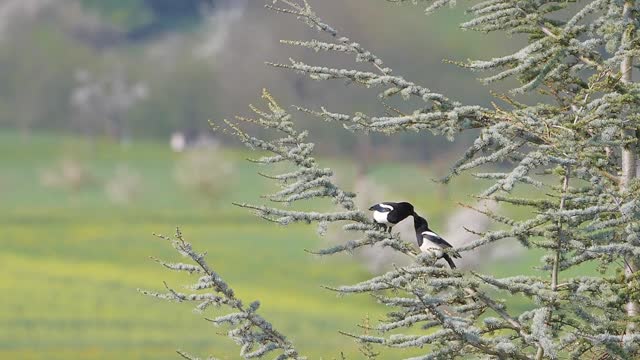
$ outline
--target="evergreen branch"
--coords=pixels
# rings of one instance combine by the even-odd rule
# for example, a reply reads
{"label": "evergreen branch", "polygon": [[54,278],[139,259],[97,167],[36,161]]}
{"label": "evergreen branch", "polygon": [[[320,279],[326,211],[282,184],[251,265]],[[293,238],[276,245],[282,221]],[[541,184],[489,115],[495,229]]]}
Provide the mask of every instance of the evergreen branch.
{"label": "evergreen branch", "polygon": [[[176,292],[165,283],[169,295],[161,298],[180,301],[189,300],[201,301],[206,300],[203,304],[214,302],[228,306],[234,313],[217,317],[211,320],[218,324],[228,324],[233,328],[228,331],[228,336],[235,340],[242,348],[240,355],[246,359],[261,357],[267,353],[278,350],[281,352],[277,359],[306,359],[300,356],[290,341],[264,318],[256,313],[260,303],[254,302],[246,306],[236,297],[234,292],[229,286],[208,264],[204,258],[204,255],[196,252],[190,243],[186,242],[179,228],[177,228],[174,239],[161,235],[156,235],[160,238],[171,242],[174,248],[182,255],[188,258],[198,267],[203,276],[193,289],[213,289],[213,293],[201,294],[192,298]],[[187,359],[197,359],[187,353],[179,350],[178,354]],[[159,297],[156,293],[140,290],[144,294]],[[197,310],[203,310],[206,306],[199,306]],[[253,347],[258,347],[258,350],[250,351]],[[206,286],[202,286],[203,281],[207,282]]]}
{"label": "evergreen branch", "polygon": [[[410,129],[419,130],[425,129],[444,134],[450,138],[463,129],[472,128],[487,121],[484,108],[477,106],[464,106],[424,87],[406,80],[402,77],[391,75],[392,69],[384,67],[383,60],[357,43],[344,36],[338,37],[338,33],[331,27],[322,21],[311,9],[305,0],[303,4],[290,1],[279,1],[288,6],[284,8],[276,8],[268,4],[267,7],[280,12],[294,15],[322,32],[328,33],[335,42],[315,41],[282,41],[288,45],[299,46],[317,50],[355,54],[355,62],[371,63],[376,72],[371,72],[348,69],[337,69],[312,65],[290,59],[290,64],[267,62],[271,66],[304,73],[314,80],[343,79],[368,87],[387,87],[379,96],[388,97],[400,94],[404,99],[415,97],[433,105],[425,109],[417,109],[412,115],[380,116],[366,116],[359,114],[352,116],[328,112],[323,108],[321,112],[308,111],[329,120],[349,121],[355,123],[351,129],[389,133]],[[362,121],[365,116],[368,121]]]}
{"label": "evergreen branch", "polygon": [[291,115],[284,110],[265,89],[262,95],[269,110],[263,110],[251,105],[251,109],[258,118],[236,117],[237,121],[253,123],[274,131],[280,135],[272,140],[263,139],[252,136],[240,128],[238,124],[230,121],[224,121],[235,136],[249,148],[265,150],[273,154],[259,159],[260,163],[268,166],[277,162],[287,162],[296,168],[284,174],[268,175],[267,178],[277,181],[281,187],[280,191],[263,197],[275,203],[291,203],[308,199],[327,198],[342,209],[332,212],[298,211],[269,206],[240,203],[232,203],[237,206],[255,211],[258,216],[265,220],[283,225],[300,222],[307,223],[315,223],[346,222],[345,230],[362,232],[363,238],[322,250],[310,252],[321,255],[327,255],[339,252],[351,252],[363,246],[377,244],[384,247],[389,247],[413,258],[416,250],[396,237],[390,237],[374,225],[369,216],[357,208],[354,202],[355,194],[345,191],[334,182],[332,169],[321,168],[313,155],[314,144],[307,141],[307,132],[299,132],[295,127]]}

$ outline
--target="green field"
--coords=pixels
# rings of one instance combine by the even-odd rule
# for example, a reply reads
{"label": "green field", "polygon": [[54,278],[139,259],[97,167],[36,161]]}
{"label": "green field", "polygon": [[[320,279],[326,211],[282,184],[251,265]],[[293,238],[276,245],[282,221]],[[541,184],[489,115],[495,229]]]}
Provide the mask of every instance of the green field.
{"label": "green field", "polygon": [[[178,186],[173,176],[175,163],[182,155],[172,153],[165,144],[143,143],[122,146],[100,141],[91,144],[69,137],[41,134],[23,140],[11,133],[0,134],[0,265],[0,359],[176,359],[175,349],[180,348],[202,356],[211,354],[223,359],[238,359],[236,345],[220,334],[225,329],[212,327],[186,304],[165,303],[139,294],[137,288],[162,290],[162,279],[179,289],[188,277],[170,273],[148,259],[149,255],[178,260],[170,245],[153,236],[153,232],[171,234],[179,224],[187,239],[199,249],[208,251],[208,260],[245,301],[261,300],[263,314],[292,339],[301,352],[315,358],[331,359],[343,351],[348,355],[356,354],[357,345],[336,330],[358,331],[356,325],[368,314],[374,322],[384,311],[368,297],[339,297],[319,286],[346,284],[366,279],[369,274],[350,255],[322,259],[302,251],[324,246],[314,227],[298,225],[286,228],[259,220],[246,211],[229,205],[231,201],[255,201],[272,186],[256,174],[256,166],[242,160],[248,154],[237,152],[225,152],[225,157],[234,161],[235,172],[227,188],[217,195],[206,196]],[[431,220],[437,224],[471,188],[464,178],[454,185],[467,191],[450,191],[446,198],[435,195],[443,190],[430,180],[427,169],[413,165],[383,165],[371,169],[375,178],[383,184],[400,171],[406,174],[407,183],[398,197],[414,196],[421,208],[429,211]],[[65,158],[73,158],[86,166],[92,177],[89,183],[76,190],[46,187],[41,184],[42,172]],[[144,184],[133,202],[126,205],[113,203],[105,193],[103,185],[122,164],[134,169]],[[329,161],[348,175],[349,164]],[[384,358],[398,358],[397,354],[383,351]]]}

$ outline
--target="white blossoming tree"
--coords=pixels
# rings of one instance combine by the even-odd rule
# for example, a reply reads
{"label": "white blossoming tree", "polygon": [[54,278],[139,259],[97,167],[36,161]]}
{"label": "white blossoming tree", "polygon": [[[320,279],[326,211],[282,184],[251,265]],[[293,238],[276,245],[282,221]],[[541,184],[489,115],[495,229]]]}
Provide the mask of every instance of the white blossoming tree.
{"label": "white blossoming tree", "polygon": [[[506,359],[636,359],[640,357],[638,321],[640,246],[640,182],[638,178],[638,142],[640,123],[640,88],[633,80],[634,58],[640,56],[639,3],[633,0],[588,0],[580,2],[494,0],[482,1],[469,9],[470,20],[460,25],[463,29],[526,35],[528,42],[516,53],[489,59],[458,63],[465,69],[487,72],[486,84],[514,77],[519,83],[518,87],[501,96],[493,108],[462,104],[453,98],[410,81],[389,68],[378,57],[324,22],[305,0],[277,0],[266,7],[284,15],[291,15],[319,31],[317,41],[285,40],[283,44],[353,55],[353,68],[335,68],[293,60],[270,65],[308,75],[313,80],[346,80],[355,87],[377,88],[383,101],[393,104],[387,114],[340,114],[322,105],[312,109],[293,108],[291,114],[265,92],[266,109],[252,108],[257,117],[221,124],[251,148],[272,154],[255,160],[265,166],[284,162],[294,166],[294,171],[264,176],[281,185],[281,190],[266,197],[271,205],[236,204],[253,210],[262,218],[284,225],[297,222],[318,223],[320,231],[329,223],[338,222],[357,239],[317,252],[323,255],[356,251],[375,243],[411,257],[413,263],[360,283],[333,289],[342,294],[367,293],[389,308],[388,316],[364,334],[346,334],[367,345],[366,357],[376,356],[371,347],[420,348],[423,354],[413,359],[489,358]],[[474,144],[455,162],[444,182],[466,170],[491,184],[479,197],[528,209],[527,217],[515,219],[506,214],[480,209],[501,229],[475,233],[476,239],[457,249],[463,254],[510,237],[518,240],[528,249],[543,249],[542,268],[530,274],[502,278],[467,270],[452,270],[439,264],[428,254],[418,254],[413,246],[374,227],[367,212],[356,207],[353,194],[334,184],[331,170],[321,166],[312,156],[314,145],[306,140],[307,133],[296,128],[294,117],[300,111],[341,124],[349,131],[393,134],[405,131],[427,131],[453,139],[458,134],[473,130],[478,134]],[[191,260],[191,264],[160,263],[171,269],[200,275],[190,295],[169,288],[167,293],[147,293],[164,299],[197,302],[200,310],[216,305],[232,308],[232,313],[211,320],[229,326],[228,334],[240,345],[243,358],[302,359],[291,342],[258,313],[258,302],[246,306],[179,233],[172,241],[177,250]],[[312,198],[326,198],[336,205],[332,212],[295,211],[295,207],[278,206]],[[241,128],[243,122],[255,123],[273,131],[273,138],[256,138]],[[531,310],[519,311],[508,308],[502,300],[512,297],[525,298]],[[589,264],[601,270],[588,276],[570,276],[568,271]],[[454,0],[428,2],[427,13],[446,5],[454,5]]]}

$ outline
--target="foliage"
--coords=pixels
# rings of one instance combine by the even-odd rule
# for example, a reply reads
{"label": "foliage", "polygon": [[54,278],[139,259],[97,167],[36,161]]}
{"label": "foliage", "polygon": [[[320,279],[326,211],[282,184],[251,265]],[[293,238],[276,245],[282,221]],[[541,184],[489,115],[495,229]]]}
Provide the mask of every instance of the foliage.
{"label": "foliage", "polygon": [[[216,76],[210,64],[192,59],[182,57],[171,63],[165,71],[158,72],[141,69],[143,77],[149,79],[150,95],[148,99],[135,106],[128,114],[133,132],[138,135],[153,136],[165,138],[175,130],[189,131],[206,129],[206,120],[212,111],[216,111],[220,105],[215,95],[217,90]],[[149,130],[149,119],[153,119],[153,128]],[[190,51],[188,47],[181,47],[178,51]]]}
{"label": "foliage", "polygon": [[[311,41],[283,41],[290,45],[324,52],[350,54],[357,63],[353,68],[333,68],[291,59],[288,64],[270,63],[275,67],[302,73],[317,81],[337,79],[368,88],[377,88],[383,101],[391,103],[386,114],[340,113],[324,108],[298,110],[338,123],[352,131],[394,133],[425,130],[450,138],[469,130],[478,130],[477,140],[455,164],[444,182],[465,171],[478,171],[475,176],[492,182],[480,197],[530,209],[523,220],[479,209],[503,228],[476,233],[477,239],[457,249],[463,253],[514,237],[527,247],[544,251],[541,268],[549,274],[545,277],[521,274],[500,278],[471,271],[450,270],[436,263],[430,254],[419,254],[394,236],[376,230],[368,216],[354,205],[354,195],[332,183],[332,170],[320,167],[312,156],[313,144],[306,141],[307,132],[296,130],[291,116],[266,93],[267,111],[254,109],[258,119],[237,118],[276,131],[275,139],[255,138],[229,121],[230,129],[246,146],[271,153],[256,160],[262,165],[286,162],[294,169],[266,176],[279,184],[282,190],[266,197],[277,206],[242,204],[264,219],[284,225],[298,222],[319,223],[320,233],[329,221],[341,223],[359,238],[317,253],[324,255],[356,251],[360,247],[376,243],[415,258],[415,263],[353,285],[332,289],[342,294],[367,293],[389,308],[388,316],[375,326],[378,336],[349,334],[361,341],[392,348],[423,348],[423,354],[415,359],[474,357],[523,359],[604,357],[630,359],[639,357],[637,274],[640,251],[640,181],[636,180],[640,94],[631,76],[633,59],[640,54],[640,36],[636,2],[598,0],[569,7],[566,3],[498,0],[483,1],[469,9],[472,19],[461,25],[464,29],[527,35],[528,43],[512,54],[487,60],[472,60],[458,64],[475,71],[493,71],[484,83],[513,78],[520,84],[510,93],[528,96],[519,101],[508,94],[498,95],[502,103],[490,109],[474,105],[466,105],[395,74],[380,58],[343,35],[316,16],[307,1],[277,0],[267,8],[296,17],[328,37]],[[338,210],[321,212],[279,207],[314,198],[331,199]],[[526,298],[532,308],[517,313],[500,302],[497,296]],[[602,272],[594,276],[569,275],[569,270],[596,264]],[[429,4],[428,13],[453,2],[441,0]],[[501,165],[503,171],[482,171],[488,165]],[[526,189],[526,198],[513,192],[516,188]],[[544,97],[536,102],[536,92]]]}
{"label": "foliage", "polygon": [[107,2],[98,0],[82,0],[83,5],[96,11],[110,22],[132,35],[140,31],[144,28],[153,27],[153,36],[172,27],[182,28],[186,25],[199,21],[203,15],[202,11],[206,6],[210,6],[215,3],[215,0],[184,0],[179,2],[163,0],[112,0]]}
{"label": "foliage", "polygon": [[96,128],[101,128],[114,139],[124,142],[128,140],[130,125],[126,123],[125,118],[129,110],[137,103],[147,98],[148,94],[148,88],[143,82],[131,83],[122,69],[117,68],[112,70],[107,74],[96,76],[85,70],[78,70],[75,74],[77,85],[72,94],[70,100],[76,113],[76,120],[87,134],[93,134],[98,132]]}
{"label": "foliage", "polygon": [[145,25],[152,20],[152,13],[143,0],[124,0],[108,1],[108,2],[97,0],[82,0],[83,5],[89,8],[97,11],[115,25],[127,29],[133,29],[133,28]]}
{"label": "foliage", "polygon": [[0,49],[0,67],[3,71],[1,77],[3,85],[0,91],[0,124],[17,128],[26,133],[37,127],[43,129],[63,128],[68,125],[66,121],[69,117],[70,111],[69,96],[74,85],[73,76],[76,68],[93,60],[91,54],[83,48],[79,48],[48,22],[44,22],[35,27],[23,30],[15,35],[3,40]]}

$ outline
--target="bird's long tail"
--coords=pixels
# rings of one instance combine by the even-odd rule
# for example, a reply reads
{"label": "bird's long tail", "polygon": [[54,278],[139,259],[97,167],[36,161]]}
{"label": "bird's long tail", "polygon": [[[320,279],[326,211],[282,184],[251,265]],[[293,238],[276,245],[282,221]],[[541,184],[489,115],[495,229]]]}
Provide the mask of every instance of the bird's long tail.
{"label": "bird's long tail", "polygon": [[449,265],[451,269],[455,269],[456,268],[455,264],[452,259],[448,254],[443,254],[443,256],[442,256],[446,261]]}

